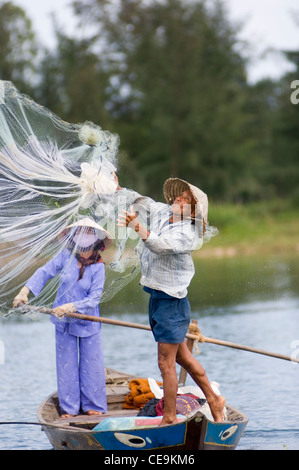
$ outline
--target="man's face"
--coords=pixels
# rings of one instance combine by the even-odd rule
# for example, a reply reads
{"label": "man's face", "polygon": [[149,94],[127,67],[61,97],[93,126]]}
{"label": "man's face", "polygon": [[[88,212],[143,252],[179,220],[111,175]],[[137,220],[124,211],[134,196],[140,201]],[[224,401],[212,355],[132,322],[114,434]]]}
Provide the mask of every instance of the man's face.
{"label": "man's face", "polygon": [[190,217],[192,212],[192,208],[194,200],[192,195],[190,191],[186,189],[181,195],[176,198],[170,208],[173,213],[173,214],[188,217]]}

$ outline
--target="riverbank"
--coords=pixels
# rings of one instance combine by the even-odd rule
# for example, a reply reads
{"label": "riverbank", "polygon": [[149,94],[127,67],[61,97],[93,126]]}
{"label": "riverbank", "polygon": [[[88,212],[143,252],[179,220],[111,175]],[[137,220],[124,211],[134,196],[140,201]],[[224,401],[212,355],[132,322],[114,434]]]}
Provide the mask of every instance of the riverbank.
{"label": "riverbank", "polygon": [[209,224],[218,228],[218,235],[213,238],[210,242],[205,244],[202,249],[194,253],[194,256],[202,258],[211,257],[216,258],[240,256],[280,254],[292,254],[299,255],[299,210],[294,203],[289,201],[275,200],[275,201],[254,203],[245,205],[215,205],[210,202],[209,213]]}

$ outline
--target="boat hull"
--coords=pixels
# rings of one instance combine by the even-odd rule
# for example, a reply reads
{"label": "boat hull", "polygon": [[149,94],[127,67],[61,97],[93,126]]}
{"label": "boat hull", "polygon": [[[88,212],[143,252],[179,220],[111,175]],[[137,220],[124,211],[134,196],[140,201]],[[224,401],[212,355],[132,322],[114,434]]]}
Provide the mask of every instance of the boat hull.
{"label": "boat hull", "polygon": [[43,428],[53,448],[57,450],[105,450],[122,451],[166,449],[171,450],[233,450],[237,445],[247,424],[248,420],[244,415],[242,420],[232,422],[216,423],[210,421],[198,411],[193,417],[174,425],[160,427],[158,426],[142,428],[143,427],[127,430],[96,431],[75,426],[55,425],[43,424]]}
{"label": "boat hull", "polygon": [[[147,418],[146,423],[137,417],[138,410],[125,410],[121,407],[128,392],[128,382],[133,377],[127,377],[127,383],[124,383],[125,375],[113,370],[114,376],[121,379],[121,383],[114,385],[107,385],[108,413],[99,417],[81,415],[67,419],[60,418],[57,394],[53,394],[40,405],[37,416],[53,448],[57,450],[87,450],[128,451],[141,450],[145,451],[160,450],[186,450],[190,451],[201,450],[231,450],[236,447],[248,422],[247,416],[227,404],[227,421],[219,424],[211,421],[200,411],[175,424],[166,426],[150,425],[151,420]],[[108,417],[120,424],[115,427],[102,430],[98,423],[106,422]],[[128,419],[136,423],[131,426],[124,426],[123,423],[127,423]]]}

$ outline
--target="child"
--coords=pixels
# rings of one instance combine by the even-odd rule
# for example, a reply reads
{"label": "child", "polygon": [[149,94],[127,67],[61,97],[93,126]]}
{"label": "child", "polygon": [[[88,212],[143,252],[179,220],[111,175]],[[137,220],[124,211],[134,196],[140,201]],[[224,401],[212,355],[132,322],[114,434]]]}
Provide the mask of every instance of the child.
{"label": "child", "polygon": [[52,259],[37,270],[21,290],[14,300],[13,306],[17,307],[20,303],[27,303],[29,291],[35,296],[40,293],[49,279],[59,275],[59,284],[57,293],[53,306],[54,317],[50,317],[56,328],[56,358],[58,395],[61,411],[61,417],[70,417],[79,414],[80,410],[87,414],[101,414],[107,412],[105,373],[101,337],[101,323],[68,318],[57,318],[71,312],[100,316],[99,303],[103,291],[105,278],[105,268],[100,252],[112,245],[111,235],[89,218],[86,218],[67,228],[68,245]]}

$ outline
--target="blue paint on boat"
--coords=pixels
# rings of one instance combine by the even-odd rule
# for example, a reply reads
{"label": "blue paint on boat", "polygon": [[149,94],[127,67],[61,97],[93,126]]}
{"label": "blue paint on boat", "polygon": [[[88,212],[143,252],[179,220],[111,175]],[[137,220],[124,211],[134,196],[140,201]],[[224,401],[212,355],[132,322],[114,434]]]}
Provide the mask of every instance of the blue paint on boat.
{"label": "blue paint on boat", "polygon": [[215,445],[226,447],[234,447],[239,440],[245,428],[247,423],[216,423],[207,421],[207,428],[204,441],[206,445]]}
{"label": "blue paint on boat", "polygon": [[133,429],[114,431],[95,431],[92,436],[107,450],[148,450],[157,448],[170,447],[181,445],[185,443],[187,425],[186,422],[182,422],[175,425],[169,426]]}

